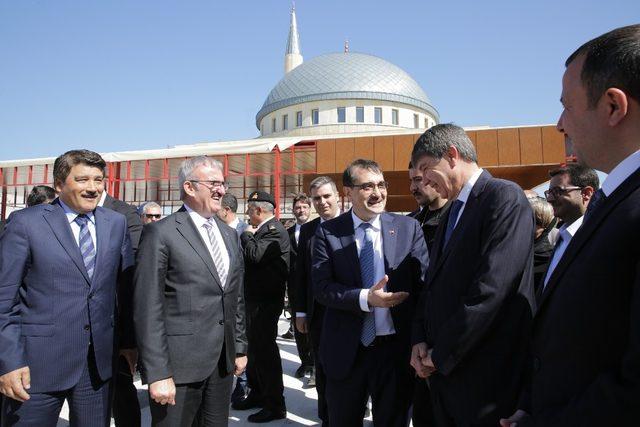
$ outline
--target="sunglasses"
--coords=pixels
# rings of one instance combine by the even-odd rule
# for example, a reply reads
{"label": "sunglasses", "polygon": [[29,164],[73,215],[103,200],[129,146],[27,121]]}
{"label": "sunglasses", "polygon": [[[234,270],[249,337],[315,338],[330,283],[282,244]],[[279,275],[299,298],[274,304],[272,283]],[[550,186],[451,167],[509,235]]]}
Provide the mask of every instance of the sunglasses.
{"label": "sunglasses", "polygon": [[145,214],[145,217],[149,219],[153,218],[156,219],[160,219],[162,215],[160,214]]}

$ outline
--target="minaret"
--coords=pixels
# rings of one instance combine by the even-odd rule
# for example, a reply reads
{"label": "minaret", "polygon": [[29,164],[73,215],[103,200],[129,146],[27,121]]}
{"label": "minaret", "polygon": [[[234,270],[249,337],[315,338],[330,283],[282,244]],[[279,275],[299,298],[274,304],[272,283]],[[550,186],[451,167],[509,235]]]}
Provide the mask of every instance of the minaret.
{"label": "minaret", "polygon": [[303,57],[300,52],[299,36],[298,34],[295,10],[295,2],[292,6],[291,13],[290,29],[288,38],[284,64],[285,74],[289,72],[298,66],[303,63]]}

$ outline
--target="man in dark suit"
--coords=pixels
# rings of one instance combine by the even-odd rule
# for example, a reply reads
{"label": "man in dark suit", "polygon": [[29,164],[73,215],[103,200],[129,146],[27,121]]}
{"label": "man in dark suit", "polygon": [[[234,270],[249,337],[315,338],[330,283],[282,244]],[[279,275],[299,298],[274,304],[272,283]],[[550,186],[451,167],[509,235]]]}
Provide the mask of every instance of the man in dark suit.
{"label": "man in dark suit", "polygon": [[423,234],[418,223],[411,218],[384,212],[387,196],[387,183],[377,163],[371,160],[357,159],[349,165],[342,176],[345,193],[351,200],[352,209],[339,217],[325,222],[318,227],[314,243],[312,280],[316,299],[326,307],[320,342],[320,359],[327,376],[327,393],[330,425],[362,425],[367,397],[372,397],[374,424],[386,426],[405,426],[408,422],[408,414],[412,393],[412,377],[409,366],[411,321],[418,294],[422,287],[424,270],[428,262],[427,250]]}
{"label": "man in dark suit", "polygon": [[551,274],[539,301],[533,328],[531,381],[521,400],[521,410],[508,420],[503,420],[502,425],[533,426],[637,426],[640,418],[640,246],[637,239],[640,226],[640,90],[638,74],[640,67],[640,24],[614,30],[587,42],[569,57],[563,79],[561,101],[564,107],[557,126],[572,145],[579,163],[609,173],[599,189],[591,198],[582,223]]}
{"label": "man in dark suit", "polygon": [[295,224],[287,229],[289,235],[290,245],[290,259],[289,276],[287,282],[287,290],[291,314],[291,323],[298,353],[301,360],[301,365],[295,372],[294,376],[298,378],[302,378],[307,374],[309,374],[308,386],[315,386],[315,378],[313,358],[311,352],[311,346],[308,335],[300,332],[294,327],[295,321],[295,308],[297,295],[296,291],[295,278],[297,262],[299,235],[300,237],[301,228],[308,220],[310,215],[311,201],[304,193],[296,195],[293,199],[293,214],[296,220]]}
{"label": "man in dark suit", "polygon": [[530,326],[533,314],[533,290],[532,269],[534,222],[533,214],[523,191],[513,182],[496,179],[478,167],[474,147],[463,129],[454,125],[446,124],[432,127],[417,140],[412,153],[412,162],[423,175],[423,180],[452,202],[447,218],[438,229],[431,254],[426,286],[416,313],[411,363],[419,376],[429,378],[436,426],[496,426],[503,414],[511,414],[517,403],[514,394],[521,386]]}
{"label": "man in dark suit", "polygon": [[221,209],[217,212],[218,217],[224,221],[230,227],[235,229],[239,237],[247,227],[247,223],[239,219],[236,212],[237,212],[238,205],[237,198],[233,194],[229,193],[225,193],[221,200]]}
{"label": "man in dark suit", "polygon": [[[136,371],[137,355],[133,325],[132,303],[133,299],[132,272],[120,282],[118,297],[118,304],[119,316],[122,321],[118,322],[118,346],[119,350],[116,361],[116,370],[118,374],[114,376],[113,393],[113,416],[117,427],[137,427],[141,425],[141,418],[140,407],[137,397],[137,390],[133,383],[133,377]],[[118,199],[113,198],[104,191],[98,205],[126,216],[128,230],[134,255],[138,247],[143,225],[140,217],[137,212],[136,208]]]}
{"label": "man in dark suit", "polygon": [[124,216],[96,206],[103,190],[105,162],[97,153],[85,150],[72,150],[57,158],[54,164],[54,181],[59,198],[50,205],[44,204],[15,212],[11,215],[0,241],[0,390],[6,397],[3,403],[3,425],[20,426],[44,426],[55,425],[65,399],[69,401],[71,426],[103,426],[109,424],[109,381],[112,375],[117,282],[119,275],[134,264]]}
{"label": "man in dark suit", "polygon": [[245,399],[233,404],[233,409],[242,410],[261,407],[260,411],[249,416],[247,421],[260,423],[286,418],[282,364],[278,347],[276,343],[278,320],[283,310],[286,281],[288,277],[290,242],[285,228],[274,215],[275,203],[273,196],[263,191],[253,191],[247,199],[247,214],[250,224],[240,236],[245,262],[245,290],[247,306],[249,353],[249,364],[247,370],[247,375],[250,391]]}
{"label": "man in dark suit", "polygon": [[312,273],[312,252],[314,244],[314,237],[319,225],[328,220],[335,218],[340,214],[339,207],[339,195],[334,181],[326,176],[320,176],[310,183],[310,196],[315,209],[319,217],[303,225],[300,230],[298,245],[298,255],[296,260],[297,264],[293,281],[290,285],[295,287],[296,300],[293,309],[295,313],[296,328],[300,333],[309,335],[312,348],[312,355],[314,362],[314,375],[318,397],[318,415],[325,427],[329,425],[328,411],[326,400],[326,376],[318,356],[319,352],[320,340],[324,311],[324,307],[314,299],[311,277]]}
{"label": "man in dark suit", "polygon": [[236,233],[215,216],[226,188],[220,162],[204,156],[184,160],[178,174],[183,205],[180,210],[158,222],[146,225],[138,252],[135,278],[134,315],[143,382],[149,384],[150,408],[153,426],[190,426],[194,423],[206,426],[227,426],[233,373],[239,375],[246,366],[246,341],[244,329],[243,264]]}

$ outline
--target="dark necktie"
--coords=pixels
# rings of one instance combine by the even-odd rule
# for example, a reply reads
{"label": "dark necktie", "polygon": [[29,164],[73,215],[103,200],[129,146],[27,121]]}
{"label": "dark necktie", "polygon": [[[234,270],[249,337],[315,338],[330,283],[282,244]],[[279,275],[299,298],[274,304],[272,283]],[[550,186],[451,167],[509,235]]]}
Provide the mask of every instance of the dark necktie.
{"label": "dark necktie", "polygon": [[[371,288],[374,284],[374,251],[371,224],[365,222],[360,225],[364,232],[363,244],[360,251],[359,259],[363,288]],[[373,311],[366,313],[361,333],[361,343],[365,346],[369,346],[374,340],[376,335],[375,324],[375,316]]]}
{"label": "dark necktie", "polygon": [[603,204],[607,197],[601,188],[595,192],[593,196],[590,200],[584,215],[584,221],[585,223],[592,214],[599,206]]}
{"label": "dark necktie", "polygon": [[85,214],[80,214],[73,220],[80,226],[79,239],[79,247],[87,273],[90,279],[92,279],[95,267],[95,261],[96,253],[95,249],[88,225],[89,218]]}
{"label": "dark necktie", "polygon": [[464,204],[465,203],[459,200],[455,200],[451,206],[449,211],[449,215],[446,229],[444,239],[443,249],[445,248],[454,230],[459,213]]}

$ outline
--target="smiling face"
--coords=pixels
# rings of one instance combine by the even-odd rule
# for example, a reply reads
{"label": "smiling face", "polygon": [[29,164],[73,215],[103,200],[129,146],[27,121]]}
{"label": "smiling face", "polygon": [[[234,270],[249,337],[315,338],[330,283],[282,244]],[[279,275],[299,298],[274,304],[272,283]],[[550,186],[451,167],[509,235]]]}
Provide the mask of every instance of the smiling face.
{"label": "smiling face", "polygon": [[292,211],[297,223],[300,224],[304,224],[308,220],[310,213],[310,205],[303,201],[297,201],[294,205]]}
{"label": "smiling face", "polygon": [[65,181],[56,183],[56,190],[61,201],[74,211],[80,214],[85,214],[93,211],[96,207],[101,197],[104,187],[104,176],[103,172],[100,168],[86,165],[87,164],[79,163],[71,167]]}
{"label": "smiling face", "polygon": [[[384,179],[383,175],[363,168],[355,167],[353,170],[353,179],[354,187],[345,187],[345,193],[350,199],[352,203],[353,211],[358,217],[364,221],[368,221],[384,211],[386,205],[387,195],[387,188],[381,189],[378,184],[383,183]],[[367,183],[374,183],[372,190],[368,191],[358,186]]]}
{"label": "smiling face", "polygon": [[311,196],[312,202],[316,211],[320,216],[321,218],[326,220],[333,218],[337,215],[339,207],[338,202],[338,194],[333,189],[331,185],[327,183],[317,188],[311,189]]}
{"label": "smiling face", "polygon": [[204,165],[200,165],[193,170],[190,179],[201,182],[185,181],[184,186],[185,197],[184,201],[188,204],[190,208],[205,218],[209,218],[218,212],[221,208],[221,200],[225,193],[225,188],[222,186],[212,186],[211,181],[224,182],[224,177],[221,170]]}
{"label": "smiling face", "polygon": [[433,188],[442,198],[451,199],[457,197],[460,190],[456,184],[455,175],[451,166],[452,162],[448,160],[446,156],[440,159],[435,158],[424,154],[416,163],[416,169],[422,173],[423,185],[427,185]]}

